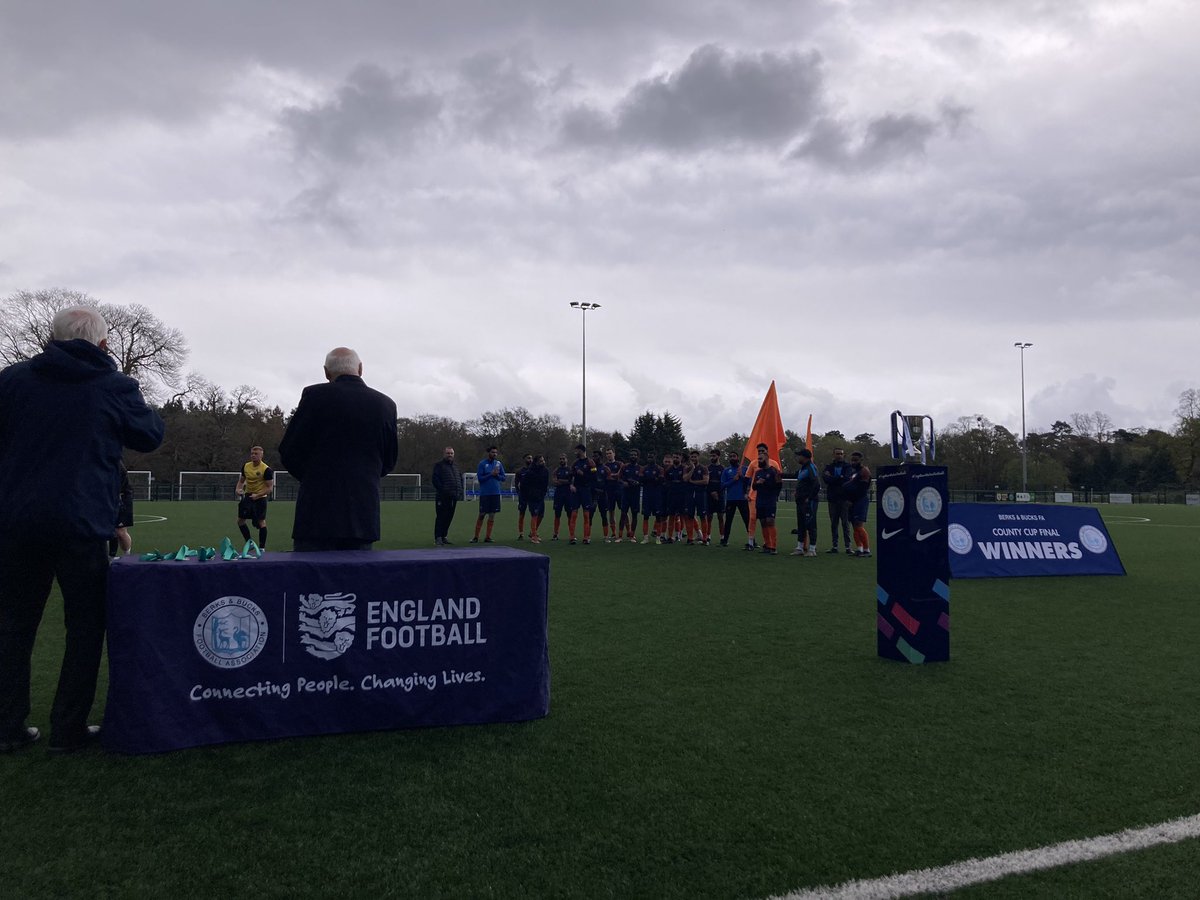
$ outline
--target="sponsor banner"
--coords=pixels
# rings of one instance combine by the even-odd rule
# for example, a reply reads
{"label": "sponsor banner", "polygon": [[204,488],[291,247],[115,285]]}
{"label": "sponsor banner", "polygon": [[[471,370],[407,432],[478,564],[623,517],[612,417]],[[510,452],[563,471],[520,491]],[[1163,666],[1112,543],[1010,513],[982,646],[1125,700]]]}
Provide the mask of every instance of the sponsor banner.
{"label": "sponsor banner", "polygon": [[1132,494],[1128,493],[1109,493],[1109,504],[1133,504],[1133,499]]}
{"label": "sponsor banner", "polygon": [[1031,502],[1033,498],[1032,494],[1028,492],[1015,492],[1015,500],[1018,502]]}
{"label": "sponsor banner", "polygon": [[1125,575],[1125,570],[1098,511],[1092,507],[1069,507],[1023,504],[973,504],[955,503],[950,505],[950,521],[948,535],[950,569],[955,578],[1062,575]]}
{"label": "sponsor banner", "polygon": [[1200,494],[1191,493],[1185,495],[1185,503],[1189,506],[1200,506]]}
{"label": "sponsor banner", "polygon": [[103,733],[106,746],[122,753],[156,752],[206,744],[342,732],[534,719],[549,713],[549,669],[547,634],[548,557],[504,548],[480,550],[282,553],[255,560],[160,562],[118,559],[110,569],[108,613],[109,690]]}
{"label": "sponsor banner", "polygon": [[1074,502],[1074,496],[1072,492],[1055,492],[1054,497],[1055,503],[1070,503]]}

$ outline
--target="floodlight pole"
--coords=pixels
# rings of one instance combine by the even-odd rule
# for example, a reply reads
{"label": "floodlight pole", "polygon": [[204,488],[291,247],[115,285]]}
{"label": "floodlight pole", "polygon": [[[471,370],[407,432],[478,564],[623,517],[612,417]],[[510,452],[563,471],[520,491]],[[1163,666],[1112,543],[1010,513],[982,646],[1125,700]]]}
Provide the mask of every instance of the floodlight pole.
{"label": "floodlight pole", "polygon": [[1024,358],[1025,349],[1032,347],[1032,343],[1026,342],[1015,342],[1014,347],[1018,348],[1020,352],[1021,391],[1022,427],[1022,491],[1027,493],[1027,447],[1026,424],[1025,391]]}
{"label": "floodlight pole", "polygon": [[592,311],[600,308],[602,304],[590,302],[580,302],[572,301],[569,305],[573,308],[582,311],[582,346],[581,350],[582,364],[582,404],[581,443],[587,446],[586,419],[586,315],[588,311]]}

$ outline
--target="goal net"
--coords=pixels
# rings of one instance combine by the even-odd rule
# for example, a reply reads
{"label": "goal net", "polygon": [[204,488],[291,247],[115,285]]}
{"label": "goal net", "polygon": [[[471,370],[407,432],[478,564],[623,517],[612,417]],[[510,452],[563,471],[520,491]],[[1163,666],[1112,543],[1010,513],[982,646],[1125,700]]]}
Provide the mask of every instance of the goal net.
{"label": "goal net", "polygon": [[132,492],[132,498],[136,501],[148,501],[152,499],[152,491],[153,479],[151,471],[139,470],[129,470],[127,474]]}
{"label": "goal net", "polygon": [[[467,500],[478,499],[479,491],[479,485],[476,473],[464,473],[463,477],[464,489],[464,494]],[[502,498],[511,499],[515,499],[515,492],[514,485],[515,475],[510,472],[506,477],[501,489],[501,494]]]}
{"label": "goal net", "polygon": [[236,500],[236,486],[241,472],[184,471],[179,473],[176,496],[176,500]]}
{"label": "goal net", "polygon": [[[381,479],[381,499],[388,500],[421,499],[422,478],[419,473],[390,473]],[[299,480],[286,471],[276,470],[274,474],[274,489],[273,500],[295,500],[299,490]]]}

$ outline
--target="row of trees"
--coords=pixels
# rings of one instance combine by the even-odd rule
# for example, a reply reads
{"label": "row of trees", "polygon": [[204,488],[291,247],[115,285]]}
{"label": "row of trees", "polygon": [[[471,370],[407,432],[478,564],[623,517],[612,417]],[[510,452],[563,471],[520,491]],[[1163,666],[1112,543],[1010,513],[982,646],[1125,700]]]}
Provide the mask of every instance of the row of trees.
{"label": "row of trees", "polygon": [[[78,292],[54,289],[35,292],[20,291],[0,301],[0,363],[8,365],[38,353],[49,338],[50,321],[60,309],[79,304],[97,305],[110,325],[109,347],[121,371],[140,379],[149,400],[159,409],[167,425],[165,444],[152,454],[129,454],[129,469],[151,471],[156,481],[173,481],[180,471],[238,471],[251,445],[263,445],[268,462],[276,460],[288,415],[247,384],[229,391],[197,374],[185,374],[187,344],[180,332],[161,323],[145,306],[104,304]],[[1026,435],[1028,485],[1031,490],[1080,489],[1146,492],[1200,487],[1200,389],[1188,389],[1180,395],[1175,426],[1170,432],[1152,429],[1118,429],[1104,412],[1078,413],[1043,432]],[[483,457],[488,445],[498,445],[511,468],[525,452],[545,453],[551,465],[578,442],[580,426],[518,407],[491,411],[465,423],[435,414],[398,419],[400,451],[396,472],[427,473],[447,445],[454,446],[464,467]],[[938,435],[937,462],[949,466],[952,488],[1015,490],[1022,488],[1022,454],[1019,436],[981,416],[963,416]],[[658,455],[689,447],[681,419],[671,414],[646,411],[635,418],[628,432],[588,430],[588,447],[611,447],[622,457],[632,448]],[[817,462],[828,460],[834,447],[861,451],[873,467],[891,462],[887,447],[868,432],[849,437],[835,429],[813,436]],[[782,457],[784,468],[794,472],[804,436],[788,429]],[[743,450],[748,436],[734,433],[698,449]]]}

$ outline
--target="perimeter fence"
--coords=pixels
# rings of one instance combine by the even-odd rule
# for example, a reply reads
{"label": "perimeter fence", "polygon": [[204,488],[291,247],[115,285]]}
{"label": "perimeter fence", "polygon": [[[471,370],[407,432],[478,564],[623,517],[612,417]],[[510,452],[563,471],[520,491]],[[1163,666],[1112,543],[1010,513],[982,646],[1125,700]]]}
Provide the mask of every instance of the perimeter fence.
{"label": "perimeter fence", "polygon": [[[994,489],[954,489],[949,492],[951,502],[1069,504],[1097,505],[1183,504],[1200,507],[1200,493],[1183,489],[1133,492],[1104,491],[1087,488],[1065,491],[1034,491],[1026,492]],[[171,501],[216,500],[231,501],[236,499],[235,488],[240,472],[180,472],[175,483],[154,480],[148,472],[130,472],[135,500],[160,500]],[[381,479],[381,496],[384,501],[432,501],[436,496],[433,488],[419,473],[392,473]],[[300,483],[286,471],[276,471],[274,500],[295,500]],[[465,497],[469,502],[478,498],[478,486],[473,472],[463,475]],[[513,485],[513,475],[509,473],[501,492],[502,501],[514,502],[517,498]],[[780,500],[789,503],[795,500],[795,479],[785,478]],[[828,502],[823,489],[819,497],[822,503]],[[553,497],[554,489],[550,488],[549,497]],[[875,499],[872,488],[871,501]]]}

